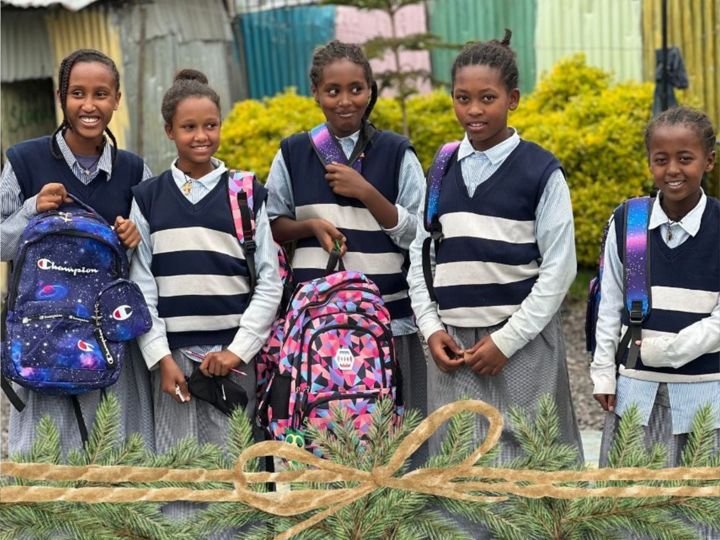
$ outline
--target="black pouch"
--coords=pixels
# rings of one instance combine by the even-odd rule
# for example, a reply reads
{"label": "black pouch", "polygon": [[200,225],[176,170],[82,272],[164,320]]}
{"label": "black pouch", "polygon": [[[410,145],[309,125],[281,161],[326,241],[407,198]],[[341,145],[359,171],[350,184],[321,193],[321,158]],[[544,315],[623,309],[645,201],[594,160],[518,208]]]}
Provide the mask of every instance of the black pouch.
{"label": "black pouch", "polygon": [[232,414],[233,410],[238,407],[244,409],[248,402],[248,397],[244,389],[239,385],[231,380],[229,376],[221,377],[217,376],[213,377],[207,377],[201,372],[199,368],[195,368],[192,374],[187,380],[189,393],[197,398],[211,404],[228,416]]}

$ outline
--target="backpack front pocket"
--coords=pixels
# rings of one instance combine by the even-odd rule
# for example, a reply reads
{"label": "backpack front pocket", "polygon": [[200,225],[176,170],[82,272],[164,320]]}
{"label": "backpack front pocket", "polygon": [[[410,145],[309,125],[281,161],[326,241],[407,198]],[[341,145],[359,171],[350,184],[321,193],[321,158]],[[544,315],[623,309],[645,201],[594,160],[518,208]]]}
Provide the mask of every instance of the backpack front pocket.
{"label": "backpack front pocket", "polygon": [[95,307],[95,315],[106,339],[110,341],[128,341],[146,333],[152,326],[152,321],[143,295],[138,286],[134,282],[124,279],[118,279],[107,285],[98,295]]}

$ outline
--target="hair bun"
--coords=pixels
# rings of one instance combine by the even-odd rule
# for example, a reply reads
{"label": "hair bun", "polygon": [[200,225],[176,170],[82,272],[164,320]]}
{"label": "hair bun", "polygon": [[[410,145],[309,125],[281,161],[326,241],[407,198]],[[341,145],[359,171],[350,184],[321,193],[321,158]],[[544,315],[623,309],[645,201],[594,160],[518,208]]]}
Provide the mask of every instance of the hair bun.
{"label": "hair bun", "polygon": [[201,72],[197,70],[189,68],[179,70],[174,77],[174,83],[181,81],[196,81],[202,84],[208,85],[208,80],[206,76]]}
{"label": "hair bun", "polygon": [[505,28],[505,31],[504,36],[500,43],[502,45],[508,47],[510,46],[512,32],[509,28]]}

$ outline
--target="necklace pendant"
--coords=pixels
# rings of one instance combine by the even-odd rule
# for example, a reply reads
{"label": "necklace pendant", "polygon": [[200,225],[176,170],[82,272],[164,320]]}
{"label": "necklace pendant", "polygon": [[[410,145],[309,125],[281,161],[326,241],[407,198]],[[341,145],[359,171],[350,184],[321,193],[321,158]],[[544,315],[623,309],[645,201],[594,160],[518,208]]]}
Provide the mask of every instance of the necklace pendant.
{"label": "necklace pendant", "polygon": [[182,189],[183,193],[187,196],[190,194],[192,187],[192,182],[187,180],[185,184],[183,184]]}

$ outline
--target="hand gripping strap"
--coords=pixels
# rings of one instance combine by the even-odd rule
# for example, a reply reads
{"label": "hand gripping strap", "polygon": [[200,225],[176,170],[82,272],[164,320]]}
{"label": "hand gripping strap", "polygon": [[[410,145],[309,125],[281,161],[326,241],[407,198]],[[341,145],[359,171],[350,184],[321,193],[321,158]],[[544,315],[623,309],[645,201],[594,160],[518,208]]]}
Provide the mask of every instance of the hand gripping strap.
{"label": "hand gripping strap", "polygon": [[235,232],[244,252],[248,269],[250,290],[251,295],[254,290],[257,278],[254,256],[256,246],[254,240],[255,222],[253,212],[253,200],[254,174],[249,172],[229,170],[228,175],[228,192]]}
{"label": "hand gripping strap", "polygon": [[[630,350],[625,364],[627,369],[634,369],[639,351],[635,341],[641,339],[642,324],[649,314],[651,307],[651,299],[649,273],[649,234],[648,227],[652,201],[651,197],[639,197],[627,201],[625,205],[624,283],[624,303],[630,319],[630,326],[626,335],[629,339]],[[617,352],[624,351],[622,346]],[[622,341],[627,341],[624,337]]]}
{"label": "hand gripping strap", "polygon": [[[353,151],[353,155],[359,154],[357,158],[350,164],[341,147],[337,140],[332,134],[325,123],[316,126],[308,133],[312,144],[321,162],[325,165],[335,162],[353,167],[356,171],[361,172],[361,160],[362,156],[361,152]],[[362,144],[362,135],[358,141],[358,144]]]}
{"label": "hand gripping strap", "polygon": [[453,141],[443,145],[436,154],[431,165],[428,175],[427,182],[427,190],[424,217],[424,225],[426,230],[432,231],[433,222],[437,215],[441,184],[450,162],[452,156],[456,151],[460,145],[460,141]]}

